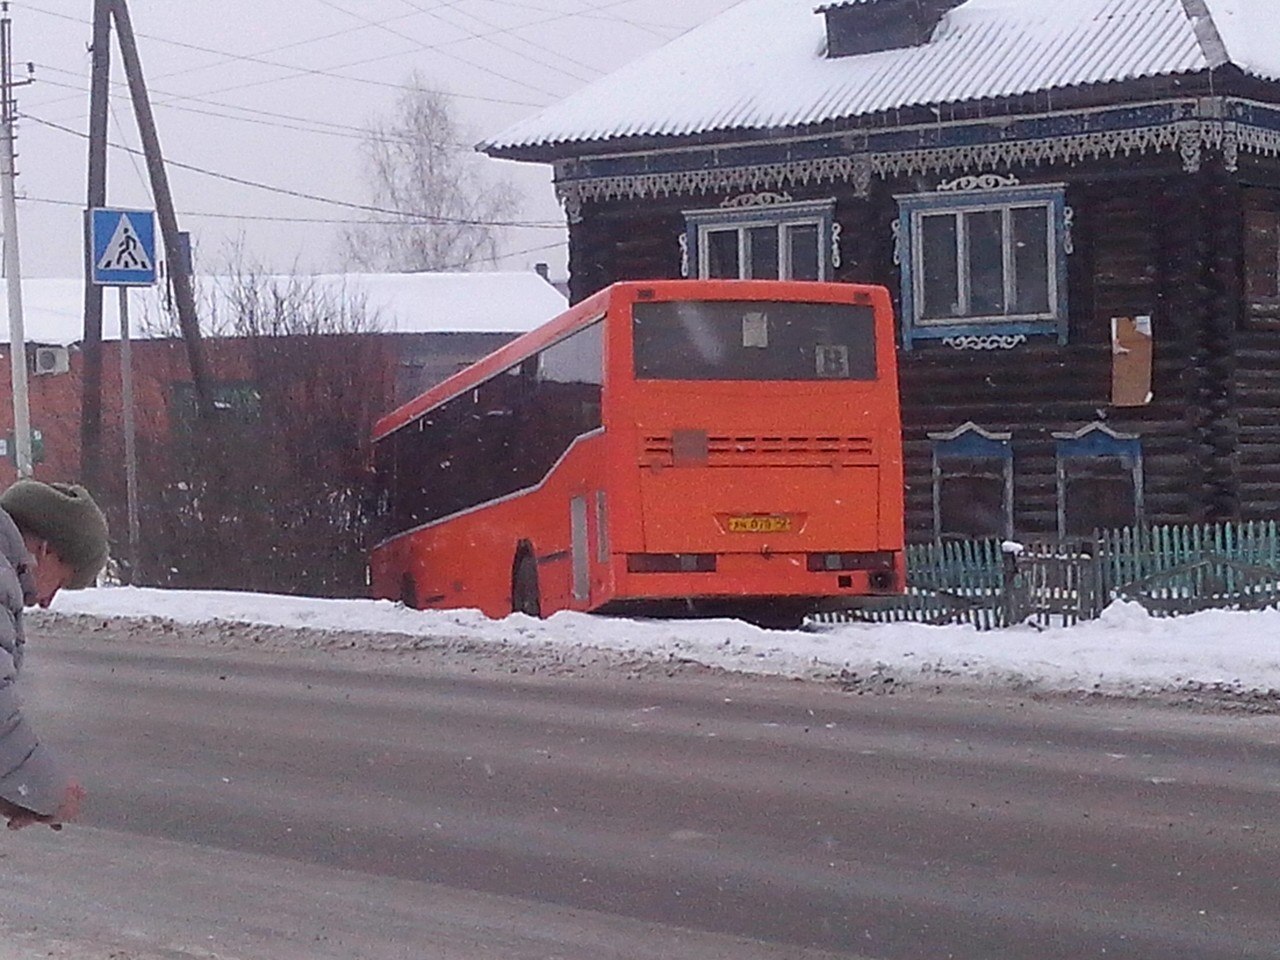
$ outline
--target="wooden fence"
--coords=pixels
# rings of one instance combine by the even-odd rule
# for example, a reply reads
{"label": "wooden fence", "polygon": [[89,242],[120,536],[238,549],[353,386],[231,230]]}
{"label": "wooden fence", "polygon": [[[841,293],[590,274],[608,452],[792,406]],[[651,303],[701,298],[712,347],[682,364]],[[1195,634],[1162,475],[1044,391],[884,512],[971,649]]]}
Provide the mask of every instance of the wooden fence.
{"label": "wooden fence", "polygon": [[1102,531],[1097,535],[1103,581],[1110,597],[1137,600],[1155,615],[1178,615],[1205,609],[1256,609],[1280,604],[1280,527],[1275,520],[1186,526],[1141,527]]}
{"label": "wooden fence", "polygon": [[1280,523],[1270,521],[1199,525],[1136,527],[1098,531],[1092,538],[1034,538],[1014,544],[991,540],[945,542],[907,547],[907,589],[903,596],[870,599],[856,610],[817,616],[819,622],[866,620],[878,622],[967,623],[984,630],[1027,621],[1041,625],[1067,625],[1094,618],[1115,598],[1138,601],[1155,616],[1171,616],[1207,609],[1254,609],[1280,605]]}
{"label": "wooden fence", "polygon": [[906,621],[932,624],[967,623],[982,629],[992,629],[1005,624],[1003,553],[999,540],[974,540],[910,545],[906,546],[907,586],[902,596],[869,598],[855,610],[815,615],[815,621],[829,623],[855,621],[894,622]]}

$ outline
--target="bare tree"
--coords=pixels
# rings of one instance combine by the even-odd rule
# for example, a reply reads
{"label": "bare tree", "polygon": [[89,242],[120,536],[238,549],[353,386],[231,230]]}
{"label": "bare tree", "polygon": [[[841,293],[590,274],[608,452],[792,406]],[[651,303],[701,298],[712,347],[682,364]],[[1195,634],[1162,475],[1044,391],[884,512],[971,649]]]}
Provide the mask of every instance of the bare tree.
{"label": "bare tree", "polygon": [[[353,280],[322,280],[317,276],[294,269],[285,273],[270,273],[263,264],[249,257],[242,239],[229,245],[222,259],[222,266],[214,275],[192,277],[202,333],[212,337],[262,337],[379,332],[384,326],[377,311],[369,307],[367,296]],[[179,337],[180,329],[174,305],[166,298],[154,307],[148,303],[137,323],[145,336]]]}
{"label": "bare tree", "polygon": [[[133,582],[176,587],[243,589],[328,596],[359,596],[365,593],[364,568],[369,496],[370,429],[375,419],[395,404],[396,338],[376,335],[383,325],[357,289],[313,276],[268,274],[235,250],[218,277],[202,279],[199,301],[202,323],[213,335],[208,340],[214,407],[211,419],[196,419],[191,385],[177,339],[150,344],[146,363],[134,368],[144,426],[139,437],[143,555]],[[114,530],[125,530],[123,475],[107,477],[102,497]],[[175,322],[161,311],[152,332],[173,333]],[[108,436],[119,445],[117,425],[109,425]]]}
{"label": "bare tree", "polygon": [[344,229],[342,254],[348,266],[371,271],[422,272],[464,269],[477,262],[495,259],[502,223],[511,221],[521,208],[520,195],[509,181],[487,177],[483,168],[486,161],[465,144],[448,94],[428,88],[415,72],[389,117],[377,118],[370,127],[362,147],[372,206],[391,212],[377,214],[378,222]]}

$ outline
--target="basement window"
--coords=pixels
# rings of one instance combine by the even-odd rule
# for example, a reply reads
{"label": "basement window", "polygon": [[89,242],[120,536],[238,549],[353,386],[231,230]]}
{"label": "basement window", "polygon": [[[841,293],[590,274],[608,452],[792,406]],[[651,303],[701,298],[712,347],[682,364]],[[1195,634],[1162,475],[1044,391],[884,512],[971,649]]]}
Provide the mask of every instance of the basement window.
{"label": "basement window", "polygon": [[1280,191],[1252,189],[1244,193],[1245,216],[1244,233],[1245,286],[1247,316],[1254,328],[1280,329]]}
{"label": "basement window", "polygon": [[1141,441],[1136,435],[1119,433],[1100,423],[1094,423],[1074,433],[1055,433],[1057,462],[1058,531],[1060,536],[1089,536],[1098,530],[1140,525],[1143,521],[1143,465]]}
{"label": "basement window", "polygon": [[950,432],[927,434],[933,442],[933,503],[935,540],[1011,538],[1013,527],[1013,464],[1009,433],[992,433],[970,422]]}

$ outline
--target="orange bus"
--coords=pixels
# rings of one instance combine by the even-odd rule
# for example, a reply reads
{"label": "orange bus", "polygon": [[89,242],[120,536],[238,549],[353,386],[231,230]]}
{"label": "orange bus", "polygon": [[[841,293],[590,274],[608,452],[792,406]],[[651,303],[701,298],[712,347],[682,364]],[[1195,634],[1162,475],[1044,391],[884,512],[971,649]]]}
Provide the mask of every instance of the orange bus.
{"label": "orange bus", "polygon": [[446,380],[378,421],[373,436],[378,531],[369,562],[372,594],[419,608],[475,608],[496,619],[517,611],[540,617],[562,610],[651,615],[727,615],[776,626],[798,624],[807,612],[861,595],[900,592],[904,583],[901,431],[891,301],[884,288],[849,284],[777,281],[693,280],[616,283]]}

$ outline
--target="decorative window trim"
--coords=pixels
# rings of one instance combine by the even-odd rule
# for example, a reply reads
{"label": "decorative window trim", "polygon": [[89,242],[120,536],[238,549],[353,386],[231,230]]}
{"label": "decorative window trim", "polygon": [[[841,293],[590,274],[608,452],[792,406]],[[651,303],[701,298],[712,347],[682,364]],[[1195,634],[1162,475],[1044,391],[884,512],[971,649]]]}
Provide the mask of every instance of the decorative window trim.
{"label": "decorative window trim", "polygon": [[[682,265],[688,271],[684,275],[705,278],[709,271],[707,234],[716,230],[739,230],[739,270],[746,263],[745,228],[775,226],[780,232],[784,227],[813,225],[817,228],[818,280],[831,281],[840,262],[840,229],[834,218],[836,202],[834,198],[814,201],[793,201],[788,194],[761,194],[747,194],[725,200],[718,208],[683,211],[687,230],[681,235]],[[786,278],[788,249],[780,234],[779,241],[779,276]]]}
{"label": "decorative window trim", "polygon": [[1003,507],[1004,519],[1001,536],[1009,540],[1013,535],[1014,491],[1013,480],[1013,458],[1010,433],[988,431],[971,420],[953,430],[945,432],[930,432],[925,435],[932,441],[932,482],[933,526],[935,541],[942,541],[942,513],[941,490],[945,461],[949,459],[989,459],[1000,463],[1003,482]]}
{"label": "decorative window trim", "polygon": [[[1007,178],[991,178],[982,182],[978,189],[955,189],[954,184],[945,184],[935,193],[895,196],[899,206],[897,233],[901,271],[901,324],[903,349],[910,350],[914,341],[999,336],[1009,338],[1054,335],[1062,345],[1068,341],[1067,258],[1070,241],[1064,183],[1012,186]],[[1012,209],[1043,206],[1047,209],[1049,288],[1049,310],[1042,314],[961,317],[954,319],[924,319],[918,315],[923,298],[923,274],[920,268],[923,258],[922,220],[924,216],[1002,210],[1007,220]],[[1012,282],[1009,245],[1006,241],[1004,273],[1007,285]],[[976,178],[962,183],[966,187],[978,182]]]}
{"label": "decorative window trim", "polygon": [[1134,525],[1141,525],[1144,521],[1144,475],[1141,437],[1136,434],[1119,432],[1103,423],[1096,421],[1073,432],[1054,432],[1052,436],[1056,442],[1057,508],[1058,534],[1066,537],[1066,500],[1067,468],[1071,460],[1115,459],[1130,468],[1134,495]]}

